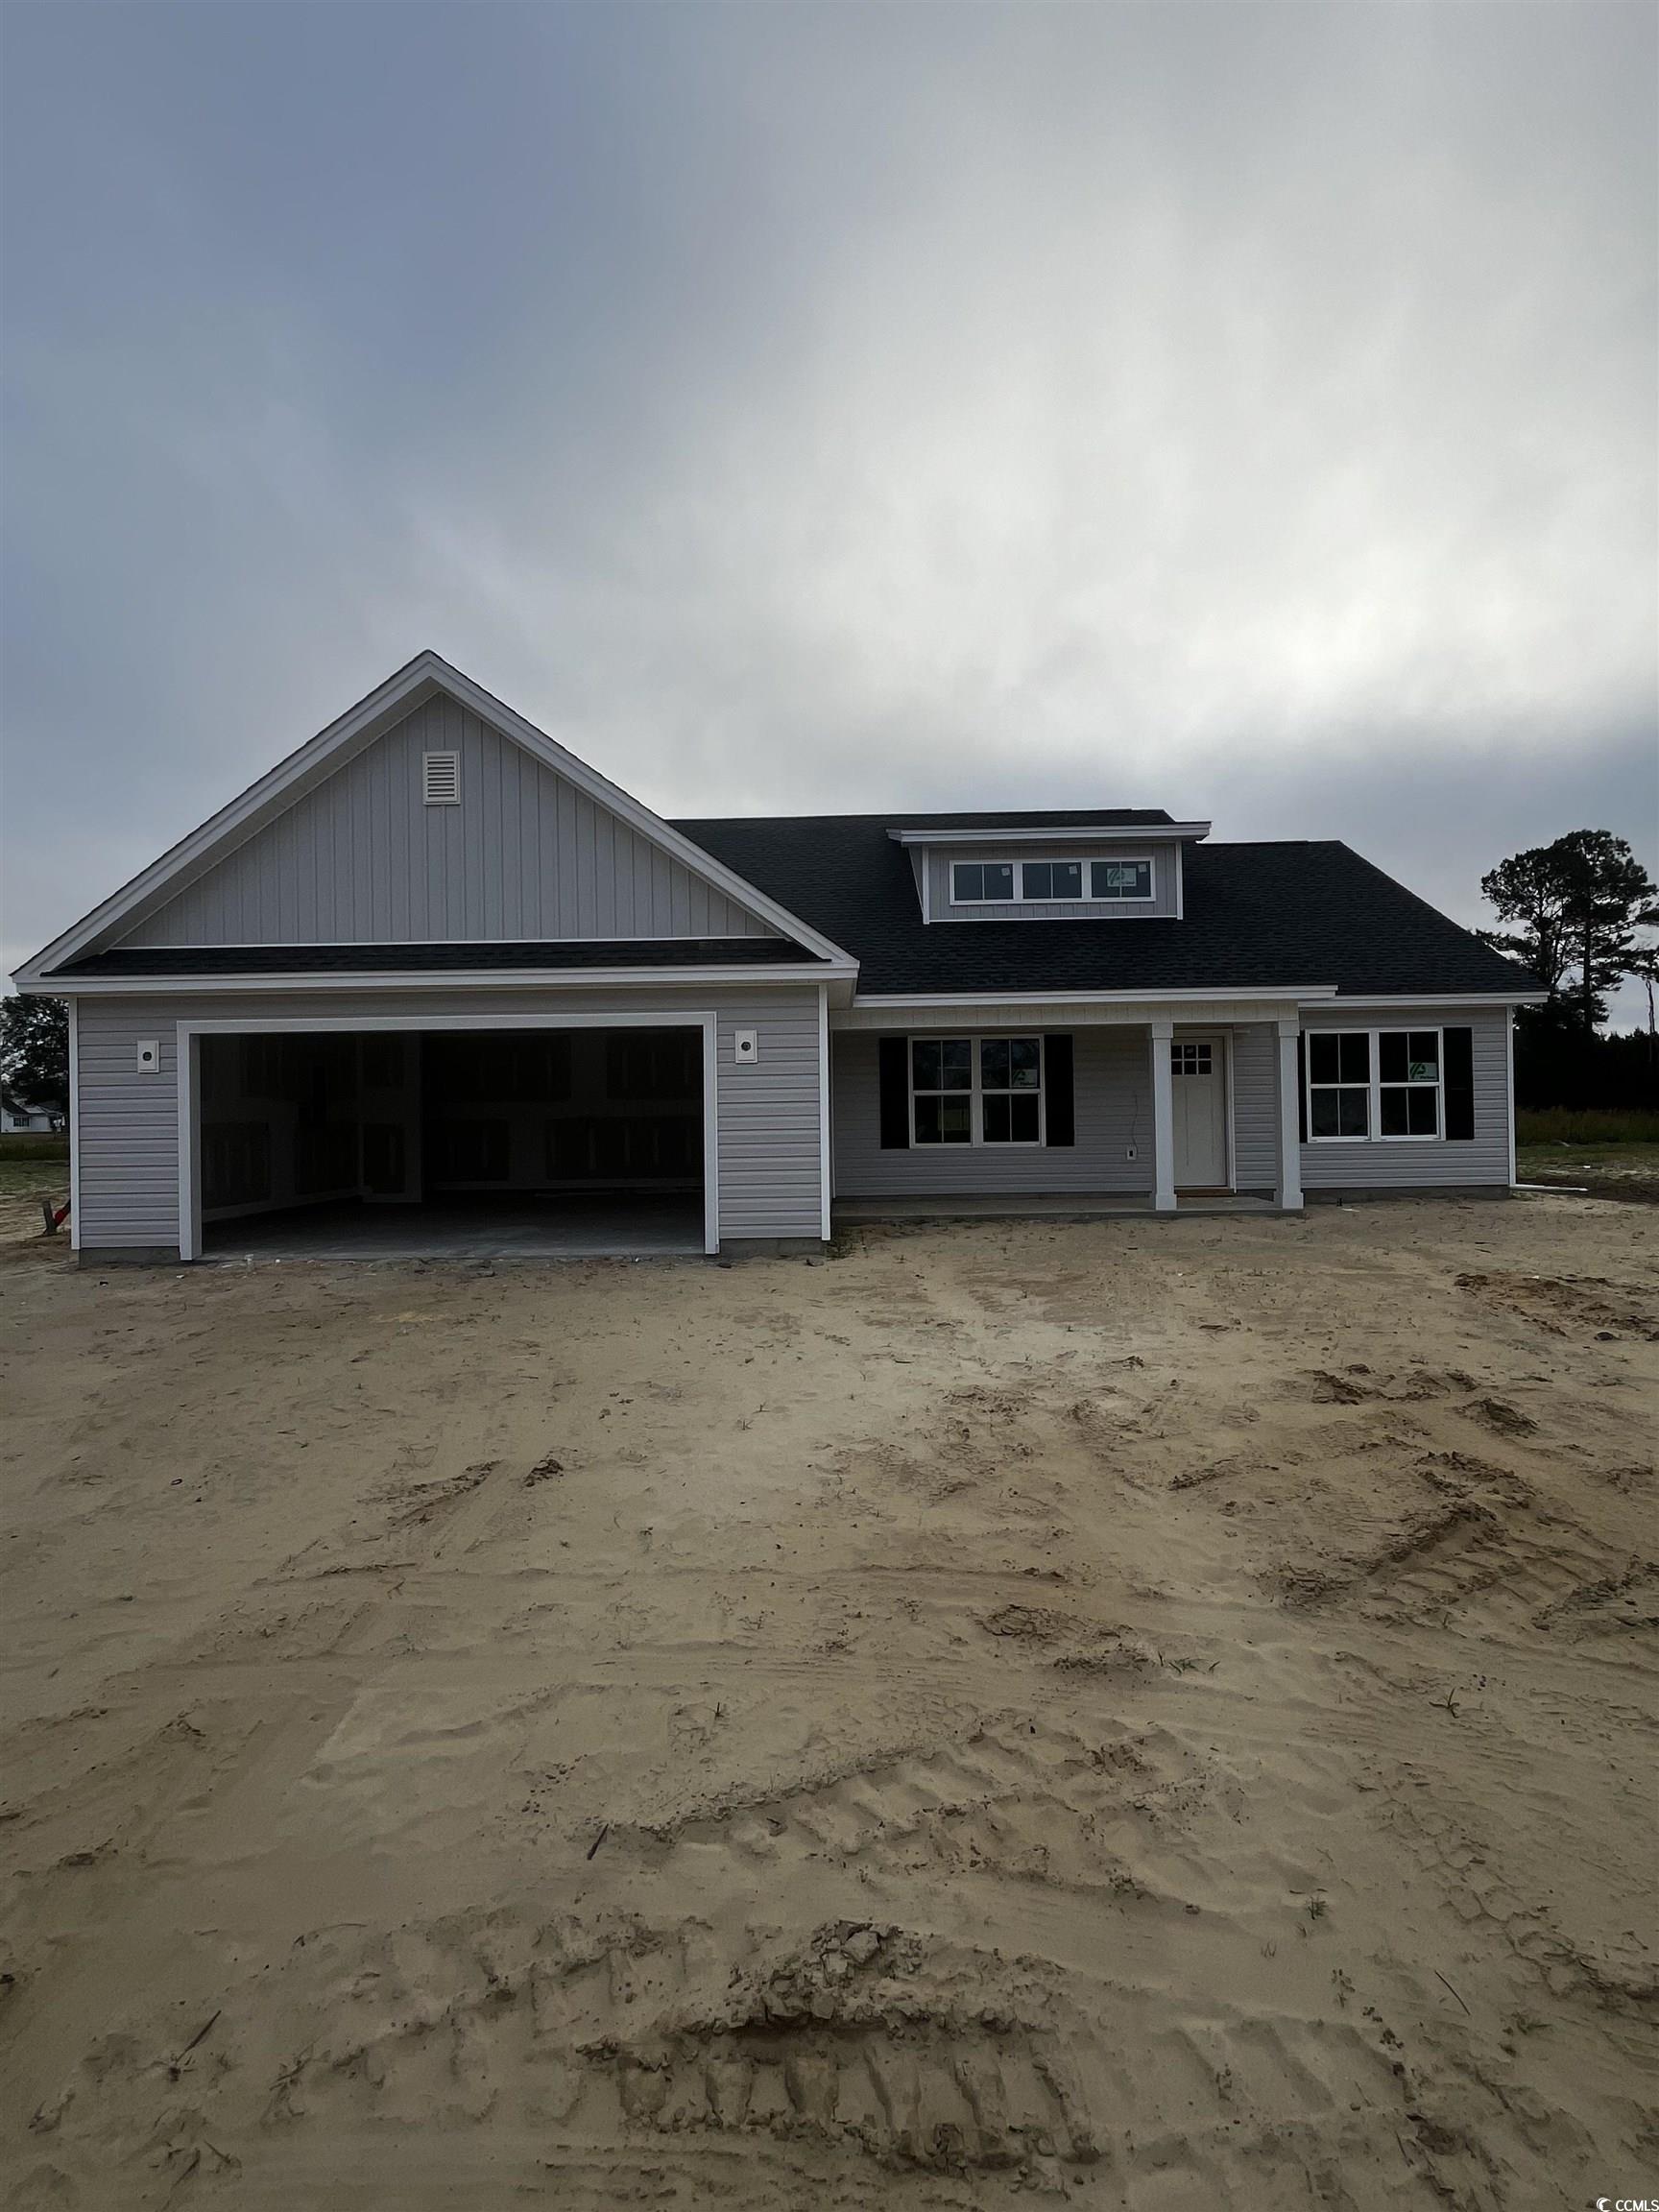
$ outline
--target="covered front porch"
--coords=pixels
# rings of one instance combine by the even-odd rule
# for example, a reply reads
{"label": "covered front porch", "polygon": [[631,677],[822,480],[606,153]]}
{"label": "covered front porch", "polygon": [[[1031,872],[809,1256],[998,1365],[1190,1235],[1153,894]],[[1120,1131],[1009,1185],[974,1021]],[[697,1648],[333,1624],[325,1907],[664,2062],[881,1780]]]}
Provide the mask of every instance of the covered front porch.
{"label": "covered front porch", "polygon": [[1286,999],[1198,1000],[1175,1005],[1086,1000],[903,1007],[855,1003],[831,1028],[832,1142],[835,1214],[842,1221],[1039,1215],[1062,1218],[1299,1210],[1303,1205],[1298,1085],[1299,1007]]}

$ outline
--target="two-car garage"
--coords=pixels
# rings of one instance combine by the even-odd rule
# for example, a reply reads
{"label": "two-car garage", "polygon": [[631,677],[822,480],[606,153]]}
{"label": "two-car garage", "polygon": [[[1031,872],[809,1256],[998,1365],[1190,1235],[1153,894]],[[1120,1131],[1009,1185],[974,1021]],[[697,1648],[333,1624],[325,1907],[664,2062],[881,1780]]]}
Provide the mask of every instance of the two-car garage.
{"label": "two-car garage", "polygon": [[193,1159],[202,1252],[210,1257],[248,1251],[299,1256],[518,1253],[524,1256],[712,1249],[709,1022],[638,1025],[612,1019],[565,1026],[204,1029],[195,1040]]}

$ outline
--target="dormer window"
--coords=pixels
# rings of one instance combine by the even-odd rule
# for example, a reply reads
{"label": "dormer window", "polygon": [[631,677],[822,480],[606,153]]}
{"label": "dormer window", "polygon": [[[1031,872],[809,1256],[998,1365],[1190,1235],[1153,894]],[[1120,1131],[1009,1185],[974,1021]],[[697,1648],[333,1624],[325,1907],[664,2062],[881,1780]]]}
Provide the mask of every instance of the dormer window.
{"label": "dormer window", "polygon": [[953,906],[978,906],[1005,903],[1022,906],[1082,906],[1092,902],[1118,904],[1154,902],[1156,858],[1085,855],[1074,857],[1010,858],[992,861],[953,860],[950,864],[950,902]]}
{"label": "dormer window", "polygon": [[1014,871],[1012,862],[981,863],[957,862],[952,865],[952,902],[958,903],[1003,901],[1012,901],[1014,897]]}
{"label": "dormer window", "polygon": [[1096,900],[1150,900],[1153,895],[1153,864],[1150,858],[1096,860],[1091,863],[1091,897]]}
{"label": "dormer window", "polygon": [[1057,900],[1080,900],[1082,896],[1082,862],[1078,860],[1023,861],[1022,868],[1022,896],[1026,902]]}

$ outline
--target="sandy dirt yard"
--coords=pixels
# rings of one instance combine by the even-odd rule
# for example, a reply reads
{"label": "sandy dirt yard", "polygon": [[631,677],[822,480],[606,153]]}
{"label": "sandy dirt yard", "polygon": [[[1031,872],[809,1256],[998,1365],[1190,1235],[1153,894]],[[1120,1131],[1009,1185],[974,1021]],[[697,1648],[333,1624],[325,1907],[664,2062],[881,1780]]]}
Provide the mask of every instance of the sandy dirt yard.
{"label": "sandy dirt yard", "polygon": [[228,2208],[992,2207],[1033,2200],[1147,2211],[1589,2206],[1599,2195],[1659,2195],[1652,2096],[1658,1245],[1649,1210],[1553,1196],[1504,1204],[1414,1203],[1275,1217],[865,1231],[823,1262],[73,1271],[60,1248],[16,1243],[0,1262],[5,1381],[0,2201],[15,2207]]}

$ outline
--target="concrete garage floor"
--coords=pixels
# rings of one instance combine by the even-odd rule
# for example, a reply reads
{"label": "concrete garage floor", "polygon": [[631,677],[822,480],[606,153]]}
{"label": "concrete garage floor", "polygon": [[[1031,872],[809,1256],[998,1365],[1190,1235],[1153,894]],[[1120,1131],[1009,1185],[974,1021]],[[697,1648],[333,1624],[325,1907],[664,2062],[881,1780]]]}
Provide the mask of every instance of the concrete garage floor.
{"label": "concrete garage floor", "polygon": [[541,1195],[533,1193],[447,1199],[413,1205],[364,1204],[356,1201],[297,1209],[209,1225],[204,1232],[204,1259],[208,1263],[261,1260],[405,1260],[413,1258],[569,1259],[592,1257],[702,1255],[705,1242],[701,1193],[612,1193]]}

